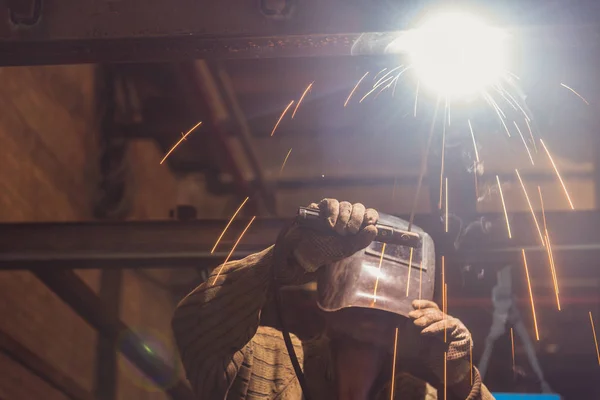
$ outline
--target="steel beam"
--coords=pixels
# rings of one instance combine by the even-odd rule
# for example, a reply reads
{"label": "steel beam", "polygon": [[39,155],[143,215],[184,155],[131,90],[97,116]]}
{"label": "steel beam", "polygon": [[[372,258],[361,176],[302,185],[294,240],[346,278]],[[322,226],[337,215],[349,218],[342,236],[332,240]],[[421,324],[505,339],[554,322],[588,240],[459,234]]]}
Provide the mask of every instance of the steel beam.
{"label": "steel beam", "polygon": [[[361,32],[387,31],[401,28],[399,19],[405,26],[412,17],[422,11],[412,2],[398,2],[401,7],[387,13],[381,6],[384,2],[345,2],[329,0],[305,0],[295,3],[293,12],[286,18],[277,19],[265,16],[256,2],[241,2],[234,0],[136,0],[120,1],[32,0],[41,4],[40,11],[24,22],[15,19],[9,7],[0,7],[0,65],[31,65],[77,63],[178,61],[196,59],[349,55],[351,47]],[[548,45],[596,47],[598,40],[598,29],[593,26],[568,26],[556,16],[549,27],[532,28],[519,35],[527,35],[530,49]],[[577,2],[578,12],[589,17],[595,10],[585,13],[586,2]],[[525,7],[519,5],[519,12]]]}
{"label": "steel beam", "polygon": [[[211,249],[227,221],[221,220],[184,221],[64,223],[0,224],[0,269],[21,269],[44,270],[83,268],[197,267],[202,266],[211,267],[223,260],[247,221],[239,220],[234,222],[215,253],[211,254]],[[438,251],[459,257],[466,262],[507,263],[519,258],[521,248],[525,248],[533,257],[545,257],[545,249],[541,247],[537,230],[529,213],[516,213],[511,216],[512,239],[507,238],[504,216],[497,214],[482,216],[491,222],[491,232],[485,235],[476,234],[474,240],[467,240],[456,253],[453,248],[456,232],[445,234],[441,223],[437,218],[429,216],[417,216],[415,223],[433,235]],[[576,262],[600,254],[600,213],[591,211],[574,211],[570,212],[549,212],[546,216],[554,251],[564,253],[560,260]],[[282,219],[257,219],[238,247],[237,258],[271,245],[286,221]],[[472,221],[481,216],[472,216],[465,221]]]}
{"label": "steel beam", "polygon": [[70,377],[59,370],[37,355],[7,333],[0,331],[0,351],[27,369],[53,387],[65,395],[68,399],[75,400],[93,400],[95,397],[88,391],[82,387]]}
{"label": "steel beam", "polygon": [[136,335],[114,314],[113,310],[107,309],[104,303],[74,272],[66,270],[61,271],[39,270],[34,273],[42,282],[87,322],[95,328],[106,340],[115,341],[119,337],[124,338],[119,341],[118,350],[154,383],[168,394],[172,400],[193,400],[194,397],[188,385],[177,378],[177,371],[165,364],[165,362],[148,350],[142,339]]}

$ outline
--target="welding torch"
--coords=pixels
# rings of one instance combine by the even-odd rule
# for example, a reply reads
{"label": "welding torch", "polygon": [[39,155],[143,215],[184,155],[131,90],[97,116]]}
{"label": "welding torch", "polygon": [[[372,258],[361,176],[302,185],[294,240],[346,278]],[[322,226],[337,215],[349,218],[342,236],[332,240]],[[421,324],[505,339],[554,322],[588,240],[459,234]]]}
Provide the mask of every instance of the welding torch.
{"label": "welding torch", "polygon": [[[416,248],[420,248],[421,244],[421,238],[418,233],[401,230],[379,223],[374,226],[377,228],[377,237],[373,240],[380,242]],[[316,230],[325,234],[337,235],[337,233],[329,227],[324,219],[320,215],[320,210],[306,207],[300,207],[297,212],[296,221],[299,226]]]}

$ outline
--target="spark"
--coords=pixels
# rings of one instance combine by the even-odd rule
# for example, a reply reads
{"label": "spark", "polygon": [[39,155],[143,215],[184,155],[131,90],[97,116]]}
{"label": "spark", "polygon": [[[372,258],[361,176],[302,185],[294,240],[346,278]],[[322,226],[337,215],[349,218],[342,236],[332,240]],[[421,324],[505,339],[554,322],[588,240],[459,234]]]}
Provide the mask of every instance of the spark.
{"label": "spark", "polygon": [[394,400],[394,387],[395,383],[396,367],[397,347],[398,337],[398,332],[399,330],[397,326],[395,331],[394,348],[393,357],[392,374],[391,385],[391,389],[390,400]]}
{"label": "spark", "polygon": [[440,179],[440,194],[439,198],[438,209],[441,210],[442,206],[442,197],[443,183],[443,179],[445,163],[445,150],[446,132],[446,128],[445,124],[446,114],[447,108],[444,115],[444,116],[442,132],[442,147],[441,156]]}
{"label": "spark", "polygon": [[291,147],[287,154],[284,160],[280,169],[280,175],[281,175],[285,166],[290,155],[292,151],[292,149]]}
{"label": "spark", "polygon": [[305,96],[311,89],[314,83],[314,81],[307,86],[307,87],[300,98],[292,114],[292,117],[290,118],[294,119],[295,115]]}
{"label": "spark", "polygon": [[572,210],[575,210],[573,203],[567,189],[565,184],[553,159],[549,151],[549,150],[541,138],[540,141],[549,158],[557,176],[560,182],[564,192],[566,196]]}
{"label": "spark", "polygon": [[222,238],[233,221],[237,215],[238,214],[249,199],[249,197],[246,197],[246,198],[241,204],[235,212],[218,238],[216,242],[211,251],[211,254],[213,254]]}
{"label": "spark", "polygon": [[294,103],[296,101],[292,100],[284,110],[280,116],[277,122],[274,127],[270,136],[273,136],[281,121],[290,108]]}
{"label": "spark", "polygon": [[479,197],[478,192],[478,184],[477,165],[478,165],[475,161],[473,167],[474,175],[474,186],[476,197],[477,200]]}
{"label": "spark", "polygon": [[420,80],[417,81],[417,82],[415,98],[414,107],[414,116],[416,119],[417,114],[417,110],[418,100],[420,85]]}
{"label": "spark", "polygon": [[546,242],[547,250],[551,272],[555,293],[557,303],[557,307],[558,311],[561,311],[561,308],[559,296],[559,289],[554,260],[551,245],[547,231],[546,232]]}
{"label": "spark", "polygon": [[448,313],[447,315],[448,305],[448,301],[447,296],[448,291],[447,287],[447,283],[444,283],[444,293],[443,291],[444,299],[444,310],[443,310],[445,318],[445,331],[444,335],[445,339],[445,343],[447,340],[447,321]]}
{"label": "spark", "polygon": [[507,210],[502,190],[502,187],[498,175],[496,175],[497,182],[501,199],[502,204],[506,222],[508,235],[509,239],[513,238],[512,237]]}
{"label": "spark", "polygon": [[539,341],[539,334],[536,315],[532,290],[529,274],[528,269],[526,254],[524,249],[522,249],[522,254],[527,280],[531,303],[532,308],[532,312],[535,330],[536,335],[536,339]]}
{"label": "spark", "polygon": [[590,105],[588,101],[582,96],[578,93],[572,88],[568,86],[563,83],[560,84],[560,85],[569,90],[581,99],[585,104],[589,106]]}
{"label": "spark", "polygon": [[472,337],[470,340],[470,380],[472,386],[473,384],[473,361],[472,348],[473,350]]}
{"label": "spark", "polygon": [[378,76],[387,70],[387,66],[386,68],[384,68],[377,73],[373,79],[374,80],[376,80]]}
{"label": "spark", "polygon": [[185,134],[182,137],[167,153],[160,162],[160,164],[163,164],[164,162],[175,149],[185,140],[190,133],[191,133],[202,124],[202,121],[200,121]]}
{"label": "spark", "polygon": [[533,158],[525,139],[516,121],[513,121],[514,124],[521,138],[526,149],[528,155],[533,166],[534,165],[535,165]]}
{"label": "spark", "polygon": [[[403,65],[399,65],[399,66],[394,68],[381,77],[373,86],[378,88],[383,80],[394,72],[402,67],[403,67]],[[375,77],[374,79],[376,79]]]}
{"label": "spark", "polygon": [[445,181],[445,231],[447,234],[448,230],[448,179],[446,176]]}
{"label": "spark", "polygon": [[597,338],[595,328],[591,311],[590,310],[589,315],[594,339],[598,360],[599,366],[600,364],[600,352]]}
{"label": "spark", "polygon": [[537,154],[538,150],[534,136],[529,121],[526,119],[525,121],[531,138],[532,144],[533,142],[534,149]]}
{"label": "spark", "polygon": [[346,107],[348,103],[357,89],[360,84],[369,73],[368,70],[359,80],[354,87],[350,93],[344,104],[344,107]]}
{"label": "spark", "polygon": [[519,169],[515,169],[517,175],[528,204],[537,229],[543,246],[545,247],[545,241],[541,232],[541,230],[534,211],[530,200],[525,187],[523,180],[522,180],[518,170]]}
{"label": "spark", "polygon": [[513,329],[511,326],[510,331],[511,338],[512,356],[512,363],[513,377],[515,373],[515,351],[514,336]]}
{"label": "spark", "polygon": [[434,114],[432,121],[424,154],[422,156],[419,177],[415,194],[413,198],[413,202],[411,210],[411,214],[409,220],[407,231],[410,232],[413,224],[421,189],[424,176],[427,171],[427,161],[432,140],[438,112],[439,106],[440,98],[438,97]]}
{"label": "spark", "polygon": [[538,184],[538,190],[540,198],[540,202],[542,211],[543,224],[545,233],[546,247],[547,252],[549,260],[549,264],[553,281],[554,288],[557,302],[557,307],[560,312],[561,309],[559,297],[559,290],[556,272],[550,239],[549,234],[547,227],[546,220],[544,203],[541,188]]}
{"label": "spark", "polygon": [[468,123],[473,143],[477,164],[479,164],[480,160],[475,138],[473,129],[471,123],[470,119],[469,118]]}
{"label": "spark", "polygon": [[395,78],[393,77],[388,77],[382,84],[375,86],[368,92],[363,96],[359,102],[360,104],[381,85]]}
{"label": "spark", "polygon": [[386,246],[386,244],[384,241],[383,245],[379,262],[377,278],[376,279],[374,290],[373,299],[373,303],[372,305],[373,307],[377,300],[377,291],[381,268],[385,250]]}
{"label": "spark", "polygon": [[447,352],[444,352],[444,400],[448,399],[447,398]]}
{"label": "spark", "polygon": [[422,271],[423,273],[422,263],[421,263],[419,271],[419,276],[420,274],[419,281],[419,300],[421,300],[422,296]]}
{"label": "spark", "polygon": [[[445,256],[442,256],[442,311],[444,314],[444,327],[446,328],[446,317],[445,313],[446,307],[446,296],[445,289],[446,291],[445,270]],[[445,328],[444,331],[444,342],[448,341],[447,340],[447,335],[446,330]]]}
{"label": "spark", "polygon": [[531,119],[527,113],[521,106],[519,102],[514,99],[514,98],[508,91],[504,90],[504,91],[515,103],[522,113],[527,124],[528,123]]}
{"label": "spark", "polygon": [[237,246],[243,237],[246,232],[254,221],[256,217],[257,216],[253,216],[234,244],[231,250],[218,272],[213,282],[213,286],[214,286],[220,275],[224,267],[227,263],[234,252]]}
{"label": "spark", "polygon": [[520,110],[525,118],[526,122],[530,121],[530,118],[526,111],[522,108],[518,101],[514,98],[510,92],[505,89],[500,85],[499,88],[502,95],[506,94]]}
{"label": "spark", "polygon": [[504,119],[502,115],[505,115],[502,111],[497,105],[493,99],[486,93],[484,93],[484,98],[490,105],[495,111],[498,116],[499,119],[505,129],[506,133],[507,133],[508,137],[511,137],[510,132],[504,121]]}
{"label": "spark", "polygon": [[406,296],[409,297],[410,279],[413,256],[413,249],[411,246],[410,250],[409,261],[408,269],[409,267],[407,283]]}

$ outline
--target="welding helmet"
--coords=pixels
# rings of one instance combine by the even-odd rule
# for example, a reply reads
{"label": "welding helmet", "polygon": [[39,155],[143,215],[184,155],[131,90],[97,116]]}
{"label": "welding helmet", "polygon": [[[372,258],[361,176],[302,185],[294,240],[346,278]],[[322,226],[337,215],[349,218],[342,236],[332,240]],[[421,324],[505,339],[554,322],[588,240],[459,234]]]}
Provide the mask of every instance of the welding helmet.
{"label": "welding helmet", "polygon": [[[407,317],[412,308],[411,303],[415,299],[433,300],[435,273],[435,254],[433,240],[425,231],[413,225],[410,232],[420,235],[414,246],[394,244],[375,240],[367,247],[346,258],[320,268],[317,280],[317,304],[323,311],[332,312],[352,307],[381,310]],[[408,231],[408,222],[395,216],[380,213],[377,225],[395,231]]]}

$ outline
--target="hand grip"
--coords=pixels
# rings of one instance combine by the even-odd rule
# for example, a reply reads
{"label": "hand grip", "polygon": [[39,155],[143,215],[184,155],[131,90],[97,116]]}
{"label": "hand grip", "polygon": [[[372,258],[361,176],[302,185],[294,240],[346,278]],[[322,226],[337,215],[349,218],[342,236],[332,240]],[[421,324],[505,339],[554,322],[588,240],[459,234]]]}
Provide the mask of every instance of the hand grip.
{"label": "hand grip", "polygon": [[[418,233],[410,232],[401,230],[385,225],[379,223],[375,225],[378,231],[375,241],[406,246],[415,248],[419,248],[421,245],[421,238]],[[336,235],[337,233],[327,226],[324,219],[320,217],[320,211],[317,209],[313,209],[305,207],[299,207],[296,219],[300,226],[316,230],[327,234]]]}

